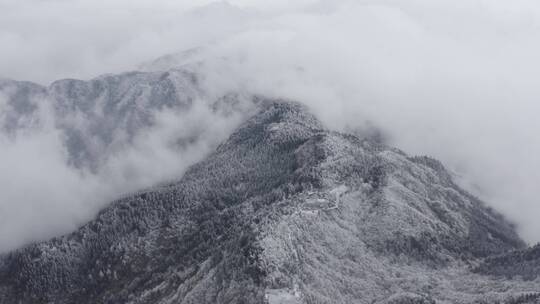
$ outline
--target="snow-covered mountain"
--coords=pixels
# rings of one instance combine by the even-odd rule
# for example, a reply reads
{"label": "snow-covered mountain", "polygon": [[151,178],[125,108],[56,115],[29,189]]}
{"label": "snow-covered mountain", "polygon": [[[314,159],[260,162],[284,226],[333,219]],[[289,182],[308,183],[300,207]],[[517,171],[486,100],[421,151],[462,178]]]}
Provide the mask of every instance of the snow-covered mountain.
{"label": "snow-covered mountain", "polygon": [[[259,98],[251,98],[254,114],[245,121],[205,159],[194,165],[178,180],[129,195],[110,204],[92,220],[74,232],[10,252],[0,257],[0,303],[460,303],[538,303],[540,299],[540,261],[537,248],[527,248],[514,229],[503,217],[454,183],[451,175],[440,162],[428,157],[411,157],[372,138],[363,138],[326,129],[305,106],[290,101]],[[127,142],[131,132],[152,122],[145,112],[151,107],[186,107],[195,102],[198,93],[196,76],[180,70],[168,72],[132,73],[121,76],[105,76],[89,82],[65,80],[44,88],[26,83],[18,83],[11,98],[14,115],[3,128],[8,131],[27,123],[20,118],[35,109],[26,96],[39,93],[52,97],[58,125],[65,127],[70,158],[74,166],[96,167],[105,151],[115,145],[108,137],[115,132],[125,132]],[[89,117],[82,134],[69,121],[73,112]],[[237,96],[232,95],[215,100],[215,109],[235,107]],[[123,77],[141,79],[136,86],[126,84]],[[94,116],[96,106],[105,114]],[[97,151],[93,145],[95,141],[101,142]]]}
{"label": "snow-covered mountain", "polygon": [[77,167],[85,167],[94,168],[114,150],[131,141],[138,132],[154,123],[153,113],[164,109],[181,111],[189,108],[194,100],[200,97],[196,75],[184,70],[171,70],[167,72],[144,73],[140,72],[133,72],[116,75],[108,75],[85,81],[71,79],[59,80],[46,87],[31,83],[5,80],[0,82],[0,91],[7,95],[6,110],[2,111],[6,117],[0,127],[6,132],[14,132],[22,128],[28,127],[29,121],[35,124],[41,117],[35,113],[40,105],[45,107],[52,115],[55,127],[62,131],[69,156],[70,163]]}
{"label": "snow-covered mountain", "polygon": [[130,72],[117,75],[106,75],[87,81],[68,79],[57,81],[46,87],[27,82],[0,80],[0,169],[0,232],[0,253],[34,241],[42,240],[71,231],[94,217],[101,208],[117,197],[160,183],[178,179],[189,166],[203,159],[243,121],[253,112],[252,100],[239,94],[227,93],[213,95],[200,87],[200,77],[187,69],[171,69],[161,72]]}

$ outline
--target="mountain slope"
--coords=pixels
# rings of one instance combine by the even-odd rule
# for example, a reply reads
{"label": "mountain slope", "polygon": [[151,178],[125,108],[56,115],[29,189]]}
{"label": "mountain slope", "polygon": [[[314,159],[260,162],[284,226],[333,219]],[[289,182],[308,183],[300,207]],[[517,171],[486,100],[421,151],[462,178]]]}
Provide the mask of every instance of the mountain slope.
{"label": "mountain slope", "polygon": [[141,192],[114,202],[90,222],[71,234],[29,246],[6,255],[0,259],[0,302],[5,303],[321,303],[430,303],[434,300],[469,303],[478,300],[502,300],[539,290],[537,281],[508,280],[502,284],[497,279],[473,273],[467,270],[483,257],[525,247],[511,225],[476,199],[455,185],[441,163],[426,157],[410,158],[400,151],[370,140],[363,140],[351,135],[328,131],[303,106],[285,101],[260,101],[260,111],[241,126],[205,160],[191,167],[178,182]]}
{"label": "mountain slope", "polygon": [[533,246],[534,247],[509,252],[494,256],[491,256],[486,259],[479,265],[475,269],[476,272],[486,274],[494,275],[511,278],[517,276],[527,279],[534,279],[540,275],[540,244]]}
{"label": "mountain slope", "polygon": [[[171,70],[166,72],[130,72],[117,75],[104,75],[88,81],[69,79],[59,80],[46,87],[31,83],[7,80],[0,80],[0,93],[5,94],[6,104],[0,114],[7,116],[0,120],[0,131],[11,133],[43,122],[38,121],[52,117],[54,127],[61,131],[69,157],[69,163],[75,167],[96,170],[112,154],[131,142],[137,134],[155,124],[155,114],[162,110],[187,111],[195,100],[202,95],[197,83],[197,77],[191,72],[184,70]],[[38,115],[39,110],[48,112],[52,115]]]}

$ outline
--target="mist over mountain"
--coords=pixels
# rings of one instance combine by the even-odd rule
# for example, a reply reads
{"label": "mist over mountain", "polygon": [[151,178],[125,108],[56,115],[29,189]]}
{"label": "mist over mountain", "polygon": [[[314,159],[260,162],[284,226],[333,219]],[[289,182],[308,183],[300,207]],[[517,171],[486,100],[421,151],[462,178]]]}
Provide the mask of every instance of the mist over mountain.
{"label": "mist over mountain", "polygon": [[180,177],[187,167],[204,158],[250,113],[251,102],[241,95],[234,95],[234,102],[227,102],[232,96],[213,97],[205,94],[199,88],[196,75],[186,70],[171,70],[167,72],[144,73],[134,72],[100,77],[90,81],[70,80],[58,80],[46,88],[32,83],[4,80],[0,82],[0,89],[3,93],[2,114],[0,118],[0,134],[2,166],[0,204],[2,211],[0,225],[0,252],[31,242],[71,231],[91,218],[108,202],[125,194]]}
{"label": "mist over mountain", "polygon": [[[204,91],[215,97],[235,92],[296,100],[308,105],[329,128],[342,131],[361,130],[374,125],[391,144],[411,154],[430,155],[442,161],[455,173],[462,177],[462,184],[517,223],[520,232],[531,244],[539,240],[537,182],[540,178],[540,139],[536,134],[540,127],[537,119],[539,88],[538,81],[540,41],[535,29],[540,18],[540,6],[534,1],[437,0],[375,1],[320,1],[316,0],[284,1],[233,0],[226,2],[202,1],[136,0],[88,1],[32,0],[24,1],[0,0],[0,77],[36,82],[46,87],[57,79],[70,78],[89,80],[105,73],[117,73],[148,68],[145,64],[165,54],[173,54],[150,69],[164,71],[182,64],[199,65]],[[183,60],[174,56],[184,52]]]}
{"label": "mist over mountain", "polygon": [[507,303],[540,303],[540,206],[537,192],[540,170],[539,104],[540,38],[537,33],[540,5],[533,1],[440,0],[370,1],[178,1],[0,0],[0,295],[0,303]]}
{"label": "mist over mountain", "polygon": [[[2,184],[5,209],[0,260],[0,303],[257,303],[479,303],[536,303],[540,298],[540,257],[537,246],[528,247],[512,222],[458,185],[461,179],[432,157],[410,155],[388,145],[387,133],[370,124],[344,132],[334,131],[318,118],[318,110],[297,102],[219,88],[204,62],[191,60],[199,50],[163,57],[145,64],[144,71],[101,76],[89,81],[68,79],[56,81],[47,87],[27,82],[2,80],[1,87],[4,98],[1,131],[5,146],[3,160],[12,177]],[[191,61],[163,72],[163,65],[176,64],[184,60]],[[18,201],[20,209],[10,208],[10,201]],[[226,67],[231,59],[221,58]]]}

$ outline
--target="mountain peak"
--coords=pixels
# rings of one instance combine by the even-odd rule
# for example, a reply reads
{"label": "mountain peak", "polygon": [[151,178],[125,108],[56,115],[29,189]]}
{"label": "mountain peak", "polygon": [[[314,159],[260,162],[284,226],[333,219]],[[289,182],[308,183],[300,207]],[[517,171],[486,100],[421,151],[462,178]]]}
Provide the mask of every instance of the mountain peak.
{"label": "mountain peak", "polygon": [[[257,99],[258,112],[244,123],[205,160],[191,167],[179,181],[137,193],[114,202],[99,213],[96,218],[73,233],[15,251],[0,259],[0,297],[3,303],[40,303],[44,302],[67,303],[282,303],[323,303],[347,303],[366,300],[398,302],[410,298],[453,302],[458,299],[475,300],[475,296],[462,288],[436,284],[426,289],[429,280],[456,283],[451,271],[462,271],[465,279],[493,286],[494,294],[498,293],[495,280],[468,272],[467,267],[483,257],[522,248],[523,244],[509,223],[452,182],[442,164],[427,157],[409,157],[404,153],[371,140],[327,130],[305,106],[290,101]],[[529,288],[529,282],[516,282],[509,295]]]}

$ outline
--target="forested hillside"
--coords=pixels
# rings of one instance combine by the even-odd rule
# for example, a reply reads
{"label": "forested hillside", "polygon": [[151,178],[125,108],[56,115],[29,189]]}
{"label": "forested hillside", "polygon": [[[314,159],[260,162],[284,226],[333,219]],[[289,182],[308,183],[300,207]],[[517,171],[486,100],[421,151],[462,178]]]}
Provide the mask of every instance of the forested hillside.
{"label": "forested hillside", "polygon": [[[5,303],[385,303],[535,303],[539,290],[537,248],[526,249],[510,223],[453,183],[451,176],[439,162],[428,157],[411,157],[378,141],[326,130],[304,106],[286,101],[258,99],[258,113],[244,123],[205,160],[191,167],[179,181],[142,191],[113,202],[94,219],[73,233],[31,245],[3,256],[0,260],[0,302]],[[524,278],[501,279],[493,274],[513,274],[499,265],[527,265],[530,270]],[[468,270],[483,261],[473,272]]]}

